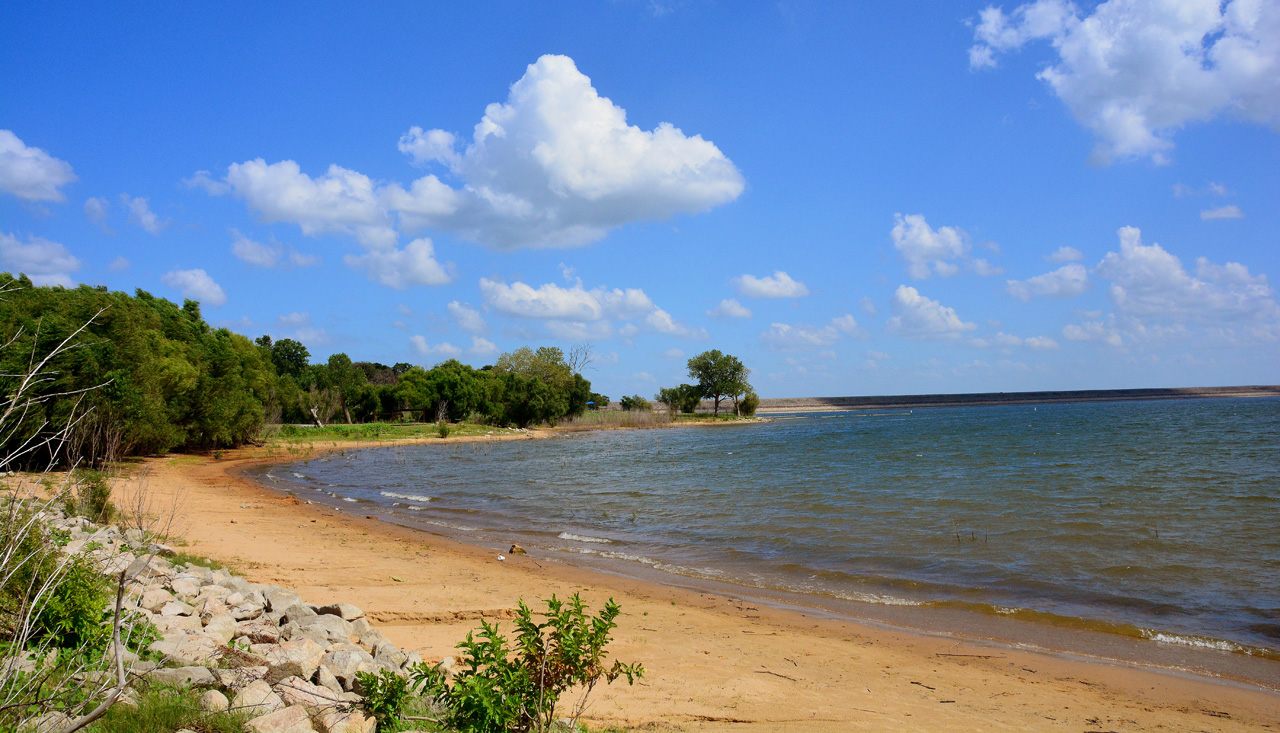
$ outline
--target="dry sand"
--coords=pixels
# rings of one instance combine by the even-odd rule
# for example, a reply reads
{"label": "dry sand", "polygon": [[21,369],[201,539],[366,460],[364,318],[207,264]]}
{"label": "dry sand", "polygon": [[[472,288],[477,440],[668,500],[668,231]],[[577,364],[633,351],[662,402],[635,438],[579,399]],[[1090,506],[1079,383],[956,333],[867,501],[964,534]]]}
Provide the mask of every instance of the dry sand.
{"label": "dry sand", "polygon": [[144,487],[153,497],[181,496],[183,508],[178,530],[191,544],[187,550],[231,564],[253,581],[289,586],[313,603],[342,601],[359,604],[392,641],[433,661],[456,653],[452,647],[483,619],[507,619],[516,603],[580,591],[594,610],[612,596],[624,609],[611,650],[620,660],[643,662],[648,675],[634,687],[619,684],[593,692],[587,716],[591,723],[656,730],[739,731],[953,730],[1186,731],[1280,730],[1280,693],[1234,683],[1070,658],[829,618],[568,566],[535,554],[498,561],[495,551],[305,503],[238,477],[238,471],[269,458],[261,449],[232,452],[221,461],[189,456],[150,459],[137,465],[122,492]]}

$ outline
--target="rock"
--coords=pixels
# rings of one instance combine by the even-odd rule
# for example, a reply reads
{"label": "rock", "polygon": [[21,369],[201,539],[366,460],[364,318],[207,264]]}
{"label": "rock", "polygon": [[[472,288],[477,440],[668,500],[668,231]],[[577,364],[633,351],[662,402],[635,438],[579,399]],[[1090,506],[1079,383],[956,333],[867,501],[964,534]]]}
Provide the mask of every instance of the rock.
{"label": "rock", "polygon": [[[318,616],[315,611],[303,603],[299,602],[291,605],[285,609],[279,617],[279,623],[283,624],[292,623],[297,623],[300,625],[307,625],[310,621]],[[272,606],[272,614],[277,613],[276,607]]]}
{"label": "rock", "polygon": [[154,684],[177,687],[178,686],[212,686],[218,684],[215,676],[208,668],[201,666],[188,666],[175,668],[162,668],[152,671],[148,676],[148,680]]}
{"label": "rock", "polygon": [[384,644],[379,646],[374,657],[375,663],[385,668],[396,671],[403,667],[407,659],[407,655],[403,651],[391,644]]}
{"label": "rock", "polygon": [[274,688],[276,692],[287,705],[299,705],[305,708],[310,715],[315,715],[323,710],[335,707],[340,704],[336,693],[321,686],[313,684],[297,677],[288,677],[277,683]]}
{"label": "rock", "polygon": [[335,694],[340,694],[345,691],[341,683],[328,668],[322,663],[315,676],[315,682],[326,689]]}
{"label": "rock", "polygon": [[216,690],[208,690],[200,697],[199,704],[201,710],[208,712],[224,712],[229,710],[231,704],[227,697],[222,693]]}
{"label": "rock", "polygon": [[144,592],[138,602],[139,607],[153,613],[158,613],[162,607],[175,600],[174,596],[167,591],[160,589],[155,589]]}
{"label": "rock", "polygon": [[226,588],[231,591],[243,593],[247,595],[252,592],[250,583],[242,578],[227,575],[218,571],[214,571],[208,579],[218,586]]}
{"label": "rock", "polygon": [[192,634],[182,635],[170,634],[150,645],[148,649],[180,664],[186,666],[204,666],[216,658],[222,644],[214,638],[201,634]]}
{"label": "rock", "polygon": [[56,733],[68,726],[72,719],[64,713],[58,712],[52,712],[41,716],[30,721],[18,729],[22,733]]}
{"label": "rock", "polygon": [[373,657],[364,651],[358,652],[341,651],[339,652],[330,652],[324,655],[320,664],[328,669],[340,683],[344,690],[351,690],[357,673],[362,664],[372,665]]}
{"label": "rock", "polygon": [[267,609],[274,613],[282,613],[292,605],[301,603],[301,599],[299,595],[291,591],[274,587],[264,592],[264,596],[267,602]]}
{"label": "rock", "polygon": [[514,555],[527,555],[527,551],[523,548],[516,544],[512,544],[507,554]]}
{"label": "rock", "polygon": [[374,733],[377,727],[376,720],[370,717],[366,717],[360,712],[353,710],[345,712],[337,709],[331,709],[323,712],[317,716],[317,720],[323,733]]}
{"label": "rock", "polygon": [[322,645],[311,640],[303,638],[289,641],[276,645],[271,651],[263,655],[268,661],[270,667],[266,680],[273,683],[290,676],[295,676],[305,679],[310,679],[320,664],[325,651]]}
{"label": "rock", "polygon": [[195,616],[173,616],[171,617],[157,617],[153,619],[153,623],[162,634],[167,634],[171,632],[184,631],[194,632],[199,631],[203,628],[199,618]]}
{"label": "rock", "polygon": [[365,696],[366,691],[360,683],[359,678],[360,673],[367,673],[373,675],[379,675],[384,669],[375,663],[361,662],[357,667],[351,683],[351,691]]}
{"label": "rock", "polygon": [[176,577],[171,581],[170,586],[171,590],[177,595],[183,597],[194,597],[201,591],[201,585],[198,579],[193,576],[184,573]]}
{"label": "rock", "polygon": [[159,615],[163,617],[182,616],[190,616],[194,614],[195,609],[191,606],[185,603],[176,600],[166,603],[159,611]]}
{"label": "rock", "polygon": [[373,628],[367,618],[360,618],[352,621],[352,634],[359,637]]}
{"label": "rock", "polygon": [[330,642],[349,642],[353,636],[350,623],[335,615],[318,615],[301,624],[306,630],[319,630]]}
{"label": "rock", "polygon": [[285,709],[285,704],[265,680],[257,680],[246,686],[235,694],[232,706],[238,710],[243,710],[250,715],[263,715]]}
{"label": "rock", "polygon": [[196,604],[196,613],[206,625],[210,617],[221,615],[229,615],[229,610],[227,606],[220,598],[212,597],[206,597],[203,601]]}
{"label": "rock", "polygon": [[204,633],[220,640],[223,645],[227,644],[237,634],[237,625],[235,619],[229,615],[219,615],[211,618],[207,621],[204,627]]}
{"label": "rock", "polygon": [[238,621],[255,619],[259,617],[263,614],[264,609],[261,604],[250,602],[243,602],[233,606],[230,611],[231,615]]}
{"label": "rock", "polygon": [[371,628],[358,636],[360,646],[371,652],[376,648],[377,644],[388,641],[382,633],[376,629]]}
{"label": "rock", "polygon": [[279,642],[281,637],[280,630],[274,625],[264,621],[256,621],[248,623],[237,624],[237,635],[248,637],[253,644],[275,644]]}
{"label": "rock", "polygon": [[316,733],[304,708],[297,706],[291,706],[272,713],[251,719],[246,724],[246,729],[255,733]]}
{"label": "rock", "polygon": [[353,605],[345,603],[336,603],[317,608],[317,613],[323,615],[332,615],[337,616],[345,621],[353,621],[364,616],[363,611],[359,608]]}
{"label": "rock", "polygon": [[268,670],[267,666],[256,666],[254,667],[241,667],[234,669],[216,669],[212,671],[217,680],[218,687],[233,693],[245,688],[256,681],[264,679]]}
{"label": "rock", "polygon": [[423,660],[418,651],[411,651],[406,656],[405,662],[401,665],[403,669],[409,669],[417,666],[423,663]]}
{"label": "rock", "polygon": [[163,557],[172,557],[176,555],[176,551],[170,546],[160,543],[156,543],[148,543],[145,547],[146,552]]}

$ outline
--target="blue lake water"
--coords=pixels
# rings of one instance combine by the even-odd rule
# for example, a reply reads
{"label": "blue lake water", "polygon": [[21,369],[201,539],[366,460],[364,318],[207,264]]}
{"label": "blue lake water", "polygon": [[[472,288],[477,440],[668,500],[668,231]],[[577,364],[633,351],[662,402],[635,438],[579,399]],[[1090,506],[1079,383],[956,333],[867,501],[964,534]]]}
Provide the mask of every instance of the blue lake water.
{"label": "blue lake water", "polygon": [[1273,656],[1280,647],[1280,400],[1264,398],[949,408],[907,412],[813,414],[747,425],[582,433],[546,440],[389,447],[333,453],[314,460],[258,470],[256,478],[281,489],[347,506],[353,501],[402,522],[496,543],[514,542],[552,552],[606,558],[691,577],[877,604],[955,606],[1030,618],[1055,619],[1159,640]]}

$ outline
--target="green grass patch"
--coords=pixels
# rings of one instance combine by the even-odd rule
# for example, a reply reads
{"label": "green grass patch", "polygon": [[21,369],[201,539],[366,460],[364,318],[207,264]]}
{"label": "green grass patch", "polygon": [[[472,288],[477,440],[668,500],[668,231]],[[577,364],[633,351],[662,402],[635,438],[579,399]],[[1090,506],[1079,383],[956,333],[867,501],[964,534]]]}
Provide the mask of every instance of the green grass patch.
{"label": "green grass patch", "polygon": [[[369,423],[353,425],[335,424],[324,427],[286,425],[270,426],[264,430],[263,439],[269,445],[304,445],[327,441],[392,441],[431,438],[440,439],[440,429],[437,423]],[[447,425],[449,438],[506,434],[514,432],[510,429],[464,422]]]}
{"label": "green grass patch", "polygon": [[222,563],[211,558],[182,551],[177,551],[174,555],[165,559],[176,565],[196,565],[208,568],[212,570],[224,570],[234,575],[241,575],[235,568]]}
{"label": "green grass patch", "polygon": [[112,707],[104,717],[87,729],[92,733],[170,733],[185,728],[201,733],[244,733],[247,716],[242,713],[207,713],[199,709],[200,690],[153,687],[139,694],[137,708],[118,704]]}

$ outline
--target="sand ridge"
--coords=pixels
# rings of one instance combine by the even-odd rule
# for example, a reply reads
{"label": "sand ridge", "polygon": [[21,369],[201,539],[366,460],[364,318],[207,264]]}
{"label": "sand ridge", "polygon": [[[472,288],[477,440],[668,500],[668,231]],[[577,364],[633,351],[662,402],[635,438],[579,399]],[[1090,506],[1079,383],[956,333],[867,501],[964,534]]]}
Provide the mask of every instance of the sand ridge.
{"label": "sand ridge", "polygon": [[[611,650],[618,659],[643,662],[648,675],[634,687],[619,684],[594,691],[588,713],[591,723],[661,730],[726,730],[743,731],[948,730],[1197,731],[1280,730],[1280,693],[1215,680],[1173,675],[1161,671],[1070,659],[975,641],[920,634],[774,608],[764,604],[567,566],[537,551],[499,561],[498,549],[476,546],[307,503],[239,477],[249,466],[299,457],[252,448],[230,452],[221,460],[186,455],[140,461],[116,490],[125,496],[140,489],[151,493],[159,506],[177,498],[182,508],[178,529],[191,545],[183,549],[230,563],[252,580],[291,587],[312,603],[347,601],[361,606],[393,642],[432,661],[456,653],[452,647],[483,619],[508,619],[517,602],[581,592],[594,610],[611,596],[624,608]],[[330,443],[326,450],[368,447],[369,443]]]}

